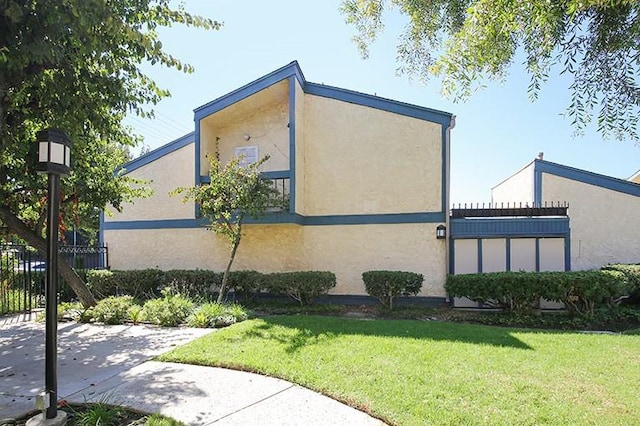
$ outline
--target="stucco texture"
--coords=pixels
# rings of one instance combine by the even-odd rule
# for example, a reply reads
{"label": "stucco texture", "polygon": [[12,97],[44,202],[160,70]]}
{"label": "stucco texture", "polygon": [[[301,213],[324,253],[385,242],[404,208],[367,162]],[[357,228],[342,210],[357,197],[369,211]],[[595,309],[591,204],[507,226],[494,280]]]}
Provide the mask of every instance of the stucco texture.
{"label": "stucco texture", "polygon": [[144,185],[150,188],[153,192],[149,198],[139,198],[131,203],[124,203],[122,212],[110,212],[105,217],[106,222],[116,221],[176,219],[194,217],[195,212],[193,203],[183,203],[181,196],[170,196],[169,192],[179,187],[188,187],[193,185],[194,167],[194,144],[192,143],[128,173],[130,177],[147,181]]}
{"label": "stucco texture", "polygon": [[401,115],[309,94],[304,96],[304,176],[305,210],[307,215],[332,215],[430,212],[442,210],[442,129],[441,125]]}
{"label": "stucco texture", "polygon": [[[331,294],[366,295],[361,277],[363,271],[378,269],[401,270],[422,273],[425,277],[421,295],[445,297],[442,284],[445,277],[444,242],[434,238],[433,225],[417,224],[324,226],[274,225],[247,225],[233,266],[234,270],[252,269],[263,272],[314,270],[327,270],[335,273],[338,282]],[[228,242],[223,238],[204,228],[195,229],[109,230],[104,233],[110,249],[110,262],[113,269],[132,269],[155,268],[164,270],[175,269],[209,269],[219,271],[224,270],[229,256]]]}
{"label": "stucco texture", "polygon": [[573,270],[583,270],[597,268],[609,263],[640,263],[640,226],[638,226],[638,211],[640,211],[640,197],[635,196],[545,173],[542,177],[542,192],[543,200],[565,201],[569,203],[569,215],[571,219],[571,265]]}
{"label": "stucco texture", "polygon": [[533,188],[534,164],[533,162],[492,188],[491,193],[492,204],[499,206],[502,202],[506,206],[508,202],[511,205],[523,203],[523,205],[527,204],[532,205],[534,199]]}

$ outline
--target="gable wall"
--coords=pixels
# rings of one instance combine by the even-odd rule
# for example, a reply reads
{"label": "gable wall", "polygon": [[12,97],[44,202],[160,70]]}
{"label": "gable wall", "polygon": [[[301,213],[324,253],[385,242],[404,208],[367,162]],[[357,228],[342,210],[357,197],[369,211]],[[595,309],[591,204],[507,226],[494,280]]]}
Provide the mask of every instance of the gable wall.
{"label": "gable wall", "polygon": [[113,216],[105,215],[105,222],[117,221],[174,219],[193,218],[195,213],[193,203],[183,203],[181,196],[169,196],[169,192],[179,187],[188,187],[193,185],[194,165],[193,159],[195,154],[194,144],[192,143],[163,156],[128,173],[130,177],[147,181],[143,186],[149,186],[153,191],[152,197],[136,199],[133,203],[123,203],[123,213],[113,212]]}
{"label": "gable wall", "polygon": [[534,201],[533,187],[534,185],[534,171],[535,163],[531,163],[521,170],[492,188],[491,193],[491,197],[493,205],[504,203],[505,205],[510,202],[510,205],[522,203],[531,205]]}
{"label": "gable wall", "polygon": [[442,125],[384,111],[308,94],[304,98],[304,151],[305,209],[308,215],[386,214],[391,213],[442,212],[442,148]]}
{"label": "gable wall", "polygon": [[599,268],[608,263],[640,263],[640,229],[637,212],[640,211],[640,197],[619,192],[546,173],[542,173],[542,200],[560,200],[569,202],[569,215],[571,219],[571,259],[572,269],[581,270]]}

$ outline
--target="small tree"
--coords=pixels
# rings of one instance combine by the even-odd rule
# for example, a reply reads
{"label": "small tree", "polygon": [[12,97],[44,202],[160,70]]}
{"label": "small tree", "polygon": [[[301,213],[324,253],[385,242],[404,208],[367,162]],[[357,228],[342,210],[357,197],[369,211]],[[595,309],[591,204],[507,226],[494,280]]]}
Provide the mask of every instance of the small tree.
{"label": "small tree", "polygon": [[217,301],[222,302],[228,285],[229,273],[242,237],[242,225],[247,217],[258,218],[263,216],[267,208],[273,206],[272,202],[279,192],[274,189],[269,180],[262,177],[258,169],[269,157],[267,156],[256,162],[245,167],[241,166],[242,158],[234,158],[223,166],[216,156],[208,156],[210,163],[210,183],[187,188],[182,187],[172,191],[170,195],[184,194],[183,202],[194,201],[199,205],[201,214],[210,220],[209,230],[227,237],[230,244],[230,257],[224,273]]}

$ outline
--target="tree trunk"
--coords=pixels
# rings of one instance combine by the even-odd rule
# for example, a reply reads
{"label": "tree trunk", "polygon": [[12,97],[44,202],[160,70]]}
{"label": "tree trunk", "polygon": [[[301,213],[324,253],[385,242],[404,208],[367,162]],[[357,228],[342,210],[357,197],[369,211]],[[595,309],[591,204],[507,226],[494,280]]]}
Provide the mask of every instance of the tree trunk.
{"label": "tree trunk", "polygon": [[239,228],[238,233],[234,239],[229,261],[223,275],[222,283],[218,294],[217,303],[222,303],[224,297],[226,292],[227,286],[229,279],[229,275],[231,267],[233,262],[240,242],[241,236]]}
{"label": "tree trunk", "polygon": [[[40,255],[44,257],[47,249],[46,240],[37,234],[25,224],[6,207],[0,206],[0,217],[11,233],[15,234],[37,250]],[[58,263],[60,275],[71,288],[74,292],[82,304],[85,309],[96,305],[96,301],[93,295],[86,285],[65,259],[61,258]]]}

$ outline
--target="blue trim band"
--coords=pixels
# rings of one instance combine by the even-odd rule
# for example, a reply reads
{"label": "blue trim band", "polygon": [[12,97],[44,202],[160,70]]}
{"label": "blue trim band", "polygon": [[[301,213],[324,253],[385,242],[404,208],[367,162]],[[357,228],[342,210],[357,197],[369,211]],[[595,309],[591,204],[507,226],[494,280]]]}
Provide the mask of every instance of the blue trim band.
{"label": "blue trim band", "polygon": [[449,273],[451,274],[455,274],[455,241],[451,239],[449,241]]}
{"label": "blue trim band", "polygon": [[[443,221],[444,213],[438,212],[427,212],[425,213],[385,214],[361,215],[304,216],[287,213],[276,213],[268,214],[259,219],[246,218],[245,224],[267,224],[290,223],[309,226],[340,225],[398,224],[421,223],[439,223]],[[163,220],[123,221],[104,222],[104,230],[160,229],[183,228],[199,228],[207,225],[208,221],[204,219],[167,219]]]}
{"label": "blue trim band", "polygon": [[[261,172],[261,176],[267,179],[285,179],[290,178],[291,174],[289,170],[279,170],[277,171],[273,171]],[[199,178],[199,183],[205,183],[207,184],[211,182],[210,176],[202,175]]]}
{"label": "blue trim band", "polygon": [[445,128],[450,125],[452,114],[446,112],[406,103],[363,93],[341,88],[306,82],[302,89],[308,94],[334,99],[346,102],[373,108],[440,124]]}
{"label": "blue trim band", "polygon": [[505,267],[506,271],[511,271],[511,238],[506,238],[506,262]]}
{"label": "blue trim band", "polygon": [[535,268],[536,272],[540,272],[540,238],[536,238],[535,241]]}
{"label": "blue trim band", "polygon": [[587,184],[593,185],[614,191],[640,197],[640,184],[595,173],[562,165],[541,160],[535,160],[535,181],[536,201],[542,202],[542,173],[546,173]]}
{"label": "blue trim band", "polygon": [[478,238],[480,239],[477,239],[477,250],[478,254],[477,259],[477,267],[478,273],[482,273],[483,271],[483,248],[482,239]]}
{"label": "blue trim band", "polygon": [[162,157],[188,145],[194,142],[194,132],[191,132],[150,152],[127,163],[116,170],[116,172],[124,169],[127,174],[154,161]]}
{"label": "blue trim band", "polygon": [[296,211],[296,81],[293,75],[289,79],[289,158],[290,180],[289,190],[290,192],[289,197],[290,201],[289,206],[289,212],[293,215]]}

